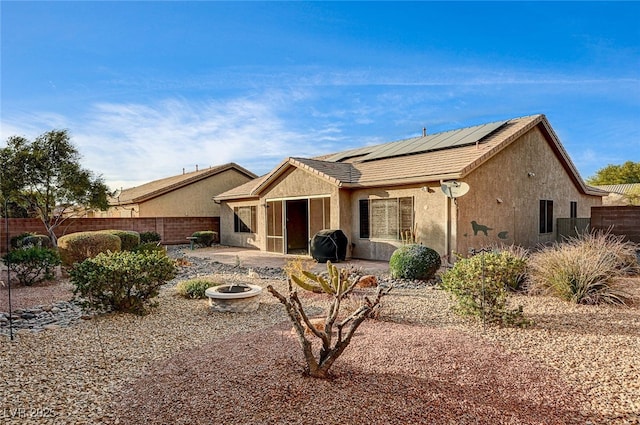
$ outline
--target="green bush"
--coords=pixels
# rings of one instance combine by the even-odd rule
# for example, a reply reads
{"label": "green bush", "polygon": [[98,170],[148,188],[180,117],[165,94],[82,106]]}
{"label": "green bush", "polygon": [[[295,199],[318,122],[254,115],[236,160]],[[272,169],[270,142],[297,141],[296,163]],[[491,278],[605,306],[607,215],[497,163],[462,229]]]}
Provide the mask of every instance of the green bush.
{"label": "green bush", "polygon": [[37,282],[44,280],[50,280],[54,278],[54,268],[62,263],[56,250],[34,245],[30,245],[23,248],[15,249],[6,254],[2,257],[2,261],[9,266],[10,270],[15,273],[20,284],[30,286]]}
{"label": "green bush", "polygon": [[121,251],[131,251],[135,249],[141,242],[141,238],[139,233],[134,231],[121,230],[115,229],[105,230],[99,231],[99,233],[103,233],[115,235],[119,237],[121,241]]}
{"label": "green bush", "polygon": [[142,243],[133,249],[132,252],[158,252],[162,254],[166,255],[166,251],[164,247],[161,245],[159,245],[155,242],[145,242],[147,243]]}
{"label": "green bush", "polygon": [[586,234],[563,243],[557,243],[532,255],[529,264],[530,291],[535,292],[543,292],[577,304],[624,304],[629,300],[630,296],[618,287],[617,279],[638,267],[634,244],[623,242],[622,238],[607,234]]}
{"label": "green bush", "polygon": [[78,232],[62,236],[58,240],[58,249],[62,262],[65,267],[70,267],[87,259],[92,258],[101,253],[109,251],[113,252],[121,250],[121,240],[118,236],[106,233],[92,232]]}
{"label": "green bush", "polygon": [[218,233],[214,231],[197,231],[192,234],[192,238],[193,237],[197,238],[194,243],[199,246],[208,247],[212,245],[217,239]]}
{"label": "green bush", "polygon": [[141,232],[140,235],[140,242],[141,244],[150,243],[156,243],[161,241],[161,237],[160,234],[154,231],[149,231],[147,232]]}
{"label": "green bush", "polygon": [[38,234],[35,234],[24,237],[21,242],[23,247],[28,246],[37,246],[47,248],[52,248],[52,244],[51,239],[46,235]]}
{"label": "green bush", "polygon": [[176,286],[176,290],[178,294],[186,298],[197,299],[202,299],[206,298],[205,291],[209,288],[221,284],[202,278],[195,278],[179,282]]}
{"label": "green bush", "polygon": [[519,258],[507,251],[499,252],[482,253],[466,259],[459,259],[452,268],[442,274],[442,288],[451,294],[457,303],[454,309],[459,315],[479,317],[490,323],[500,323],[506,325],[525,325],[529,322],[524,318],[521,306],[516,309],[507,309],[508,288],[517,287],[522,279],[526,264],[524,260]]}
{"label": "green bush", "polygon": [[84,306],[100,311],[118,311],[139,314],[146,314],[149,308],[157,305],[151,300],[159,294],[160,287],[167,281],[175,277],[176,272],[174,262],[168,257],[157,252],[145,253],[137,253],[126,251],[102,253],[79,264],[70,271],[71,283],[75,286],[74,294]]}
{"label": "green bush", "polygon": [[22,243],[25,238],[35,235],[35,233],[30,232],[27,232],[14,236],[10,238],[10,246],[12,249],[16,249],[22,247]]}
{"label": "green bush", "polygon": [[390,259],[389,264],[390,273],[392,278],[427,280],[433,277],[441,265],[441,259],[439,254],[434,250],[426,246],[415,244],[410,244],[402,246],[395,250]]}

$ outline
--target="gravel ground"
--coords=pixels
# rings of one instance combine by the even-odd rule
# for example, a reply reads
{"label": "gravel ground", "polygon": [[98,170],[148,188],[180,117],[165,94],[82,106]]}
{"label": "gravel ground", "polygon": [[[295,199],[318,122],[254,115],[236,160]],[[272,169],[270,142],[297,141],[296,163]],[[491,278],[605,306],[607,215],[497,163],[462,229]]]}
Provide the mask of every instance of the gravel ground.
{"label": "gravel ground", "polygon": [[[528,329],[493,328],[463,321],[449,312],[450,302],[445,293],[432,287],[398,288],[384,299],[381,320],[367,322],[334,367],[335,379],[326,382],[301,378],[301,353],[281,305],[267,293],[262,294],[260,309],[254,314],[210,313],[206,301],[181,299],[169,284],[160,294],[158,309],[145,317],[117,314],[101,316],[70,327],[37,333],[21,333],[14,342],[0,337],[0,415],[7,424],[38,424],[241,423],[246,424],[281,423],[367,423],[554,424],[589,423],[640,424],[640,305],[627,308],[575,306],[547,297],[517,297],[527,316],[536,322]],[[274,273],[266,279],[253,279],[263,287],[270,283],[284,292],[286,283]],[[217,279],[240,278],[245,271],[223,267]],[[305,298],[316,312],[327,304],[320,296]],[[206,272],[200,262],[184,269],[184,276]],[[629,289],[640,297],[640,278],[628,279]]]}

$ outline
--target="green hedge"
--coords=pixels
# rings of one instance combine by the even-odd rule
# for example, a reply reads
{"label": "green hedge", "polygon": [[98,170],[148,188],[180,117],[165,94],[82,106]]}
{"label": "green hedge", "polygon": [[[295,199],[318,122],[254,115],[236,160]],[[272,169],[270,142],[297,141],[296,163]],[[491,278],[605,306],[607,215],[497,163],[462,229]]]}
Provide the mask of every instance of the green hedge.
{"label": "green hedge", "polygon": [[58,239],[58,249],[62,262],[65,267],[70,267],[87,259],[92,258],[101,253],[109,251],[113,252],[121,250],[121,239],[117,236],[112,234],[96,232],[77,232],[72,234],[64,235]]}
{"label": "green hedge", "polygon": [[149,231],[147,232],[141,232],[140,235],[140,242],[141,244],[150,243],[156,243],[161,241],[161,235],[158,233],[154,231]]}
{"label": "green hedge", "polygon": [[105,230],[99,231],[99,233],[103,233],[115,235],[119,237],[121,241],[121,251],[131,251],[135,249],[141,242],[141,238],[139,233],[134,231],[121,230],[115,229],[109,229]]}
{"label": "green hedge", "polygon": [[205,247],[209,247],[216,241],[218,237],[218,233],[214,231],[197,231],[192,234],[192,238],[193,237],[197,238],[194,243],[199,246]]}

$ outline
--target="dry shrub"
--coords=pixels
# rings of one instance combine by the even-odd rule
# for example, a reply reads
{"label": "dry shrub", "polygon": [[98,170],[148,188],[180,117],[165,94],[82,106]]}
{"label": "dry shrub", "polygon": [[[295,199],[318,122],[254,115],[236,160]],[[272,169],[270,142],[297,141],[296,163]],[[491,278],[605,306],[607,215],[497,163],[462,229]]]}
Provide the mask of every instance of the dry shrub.
{"label": "dry shrub", "polygon": [[309,259],[302,257],[295,257],[291,259],[288,259],[283,267],[286,276],[290,278],[292,275],[296,276],[300,276],[303,274],[302,271],[313,270],[317,264],[317,260]]}
{"label": "dry shrub", "polygon": [[636,245],[623,241],[622,237],[612,235],[608,233],[590,233],[571,239],[563,243],[557,243],[532,255],[529,260],[530,291],[541,293],[548,293],[577,304],[627,304],[630,296],[618,287],[617,278],[638,270],[638,261],[636,255]]}

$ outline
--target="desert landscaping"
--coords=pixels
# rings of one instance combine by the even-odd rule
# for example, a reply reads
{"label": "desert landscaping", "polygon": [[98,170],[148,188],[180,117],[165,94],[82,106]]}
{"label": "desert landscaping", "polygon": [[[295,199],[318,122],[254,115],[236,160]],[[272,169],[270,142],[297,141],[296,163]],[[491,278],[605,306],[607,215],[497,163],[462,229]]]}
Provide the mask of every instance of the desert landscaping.
{"label": "desert landscaping", "polygon": [[[20,330],[12,342],[5,327],[0,338],[3,421],[10,424],[278,424],[360,424],[500,424],[640,424],[640,278],[623,278],[625,287],[637,301],[628,307],[574,305],[552,297],[516,295],[513,300],[534,323],[526,328],[488,326],[453,315],[450,297],[431,282],[399,282],[384,299],[379,318],[366,320],[332,371],[332,379],[320,380],[303,376],[303,355],[281,304],[264,290],[256,313],[212,313],[205,300],[186,299],[175,295],[175,282],[203,274],[222,281],[239,280],[286,291],[287,283],[281,270],[256,264],[226,264],[216,261],[216,247],[192,251],[184,249],[176,251],[183,260],[178,277],[162,288],[158,307],[148,315],[114,314],[80,317],[66,326],[50,326],[39,332]],[[71,285],[61,278],[52,283],[13,290],[12,308],[17,311],[38,305],[45,306],[71,297]],[[328,301],[315,293],[301,297],[311,312],[322,313]],[[0,311],[7,311],[7,290],[3,287]],[[374,289],[361,289],[352,300],[373,293]],[[382,284],[389,280],[378,270]]]}

